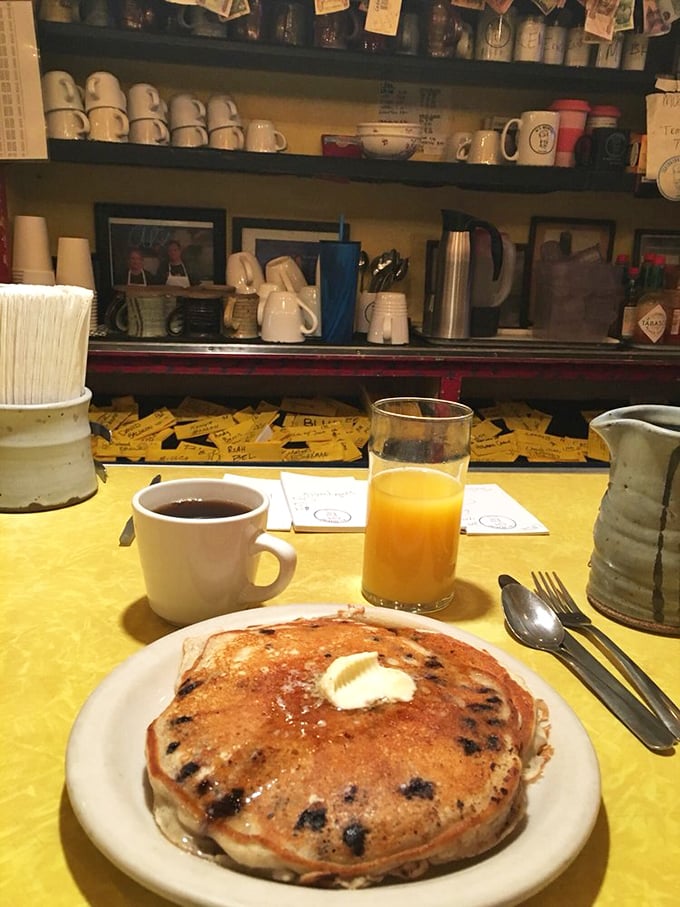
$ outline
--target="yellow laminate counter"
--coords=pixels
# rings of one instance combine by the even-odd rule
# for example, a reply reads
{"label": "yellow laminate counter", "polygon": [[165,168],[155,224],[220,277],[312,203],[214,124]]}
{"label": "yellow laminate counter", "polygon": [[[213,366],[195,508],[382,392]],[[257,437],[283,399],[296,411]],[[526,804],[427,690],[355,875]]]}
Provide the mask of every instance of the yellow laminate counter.
{"label": "yellow laminate counter", "polygon": [[[147,607],[136,547],[118,548],[118,535],[130,511],[130,497],[159,470],[153,467],[112,466],[94,498],[73,507],[40,514],[0,515],[0,596],[2,600],[2,669],[0,695],[4,732],[1,809],[0,902],[11,907],[131,907],[161,907],[169,902],[139,886],[112,865],[89,840],[74,817],[64,785],[64,755],[70,729],[86,697],[109,672],[131,654],[173,630]],[[550,536],[465,537],[461,540],[455,605],[435,616],[503,648],[545,678],[574,709],[594,742],[602,773],[602,803],[594,831],[580,855],[551,885],[525,903],[535,907],[626,907],[674,907],[680,901],[680,756],[651,754],[555,657],[521,647],[505,631],[496,576],[503,571],[529,585],[531,570],[555,570],[588,611],[584,595],[594,520],[607,480],[606,473],[558,472],[471,473],[469,482],[496,482],[550,528]],[[298,549],[298,569],[290,586],[272,603],[364,603],[359,592],[363,534],[284,534]],[[675,639],[640,633],[594,614],[594,619],[678,701],[680,697],[680,643]],[[224,468],[161,467],[164,480],[187,475],[223,475]],[[276,476],[276,470],[242,468],[234,473]]]}

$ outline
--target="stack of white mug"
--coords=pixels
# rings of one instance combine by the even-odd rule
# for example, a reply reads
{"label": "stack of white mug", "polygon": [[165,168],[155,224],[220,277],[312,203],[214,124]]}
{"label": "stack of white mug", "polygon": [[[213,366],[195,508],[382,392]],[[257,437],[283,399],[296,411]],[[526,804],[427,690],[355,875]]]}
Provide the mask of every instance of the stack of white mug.
{"label": "stack of white mug", "polygon": [[84,110],[84,90],[76,84],[72,75],[65,71],[53,70],[45,73],[41,79],[41,84],[47,134],[49,138],[73,140],[84,140],[90,131],[90,124]]}
{"label": "stack of white mug", "polygon": [[89,75],[86,81],[84,96],[85,109],[90,123],[89,140],[123,143],[128,142],[129,124],[127,113],[127,99],[116,76],[107,71],[98,71]]}
{"label": "stack of white mug", "polygon": [[208,137],[205,104],[199,99],[188,93],[184,92],[174,95],[169,101],[169,116],[172,145],[179,147],[200,147],[208,145]]}
{"label": "stack of white mug", "polygon": [[129,88],[127,95],[127,108],[130,125],[129,132],[129,142],[151,145],[167,145],[171,139],[167,124],[167,118],[168,108],[166,103],[160,96],[156,87],[148,83],[136,83]]}
{"label": "stack of white mug", "polygon": [[209,97],[207,105],[207,123],[210,147],[225,150],[242,150],[245,144],[243,126],[236,105],[231,97],[225,94],[214,94]]}

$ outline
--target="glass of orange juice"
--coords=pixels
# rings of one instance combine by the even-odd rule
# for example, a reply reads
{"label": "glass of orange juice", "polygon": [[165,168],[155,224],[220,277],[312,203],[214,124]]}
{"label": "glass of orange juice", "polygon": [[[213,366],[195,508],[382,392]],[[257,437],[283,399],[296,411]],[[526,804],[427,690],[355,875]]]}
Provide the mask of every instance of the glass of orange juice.
{"label": "glass of orange juice", "polygon": [[369,445],[369,482],[361,593],[372,604],[419,613],[437,611],[447,606],[453,598],[465,479],[469,462],[472,410],[463,404],[438,399],[397,397],[379,400],[373,404]]}

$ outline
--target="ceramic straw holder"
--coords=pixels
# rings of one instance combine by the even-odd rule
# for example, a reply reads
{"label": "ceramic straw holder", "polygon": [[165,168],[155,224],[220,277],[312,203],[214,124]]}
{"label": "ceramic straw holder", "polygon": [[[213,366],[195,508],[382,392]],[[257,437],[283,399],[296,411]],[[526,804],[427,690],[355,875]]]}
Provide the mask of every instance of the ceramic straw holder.
{"label": "ceramic straw holder", "polygon": [[62,402],[34,405],[0,405],[0,512],[30,512],[55,509],[73,505],[92,497],[97,492],[97,481],[91,449],[88,411],[92,394],[88,388],[80,397]]}

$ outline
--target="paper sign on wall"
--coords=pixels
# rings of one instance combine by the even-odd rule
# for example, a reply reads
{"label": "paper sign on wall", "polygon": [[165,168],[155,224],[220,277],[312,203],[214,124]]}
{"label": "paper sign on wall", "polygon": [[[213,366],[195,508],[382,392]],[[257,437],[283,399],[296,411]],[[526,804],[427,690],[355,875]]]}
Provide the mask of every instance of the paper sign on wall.
{"label": "paper sign on wall", "polygon": [[660,168],[670,159],[680,156],[680,92],[659,92],[646,96],[647,110],[647,158],[646,179],[656,180]]}

